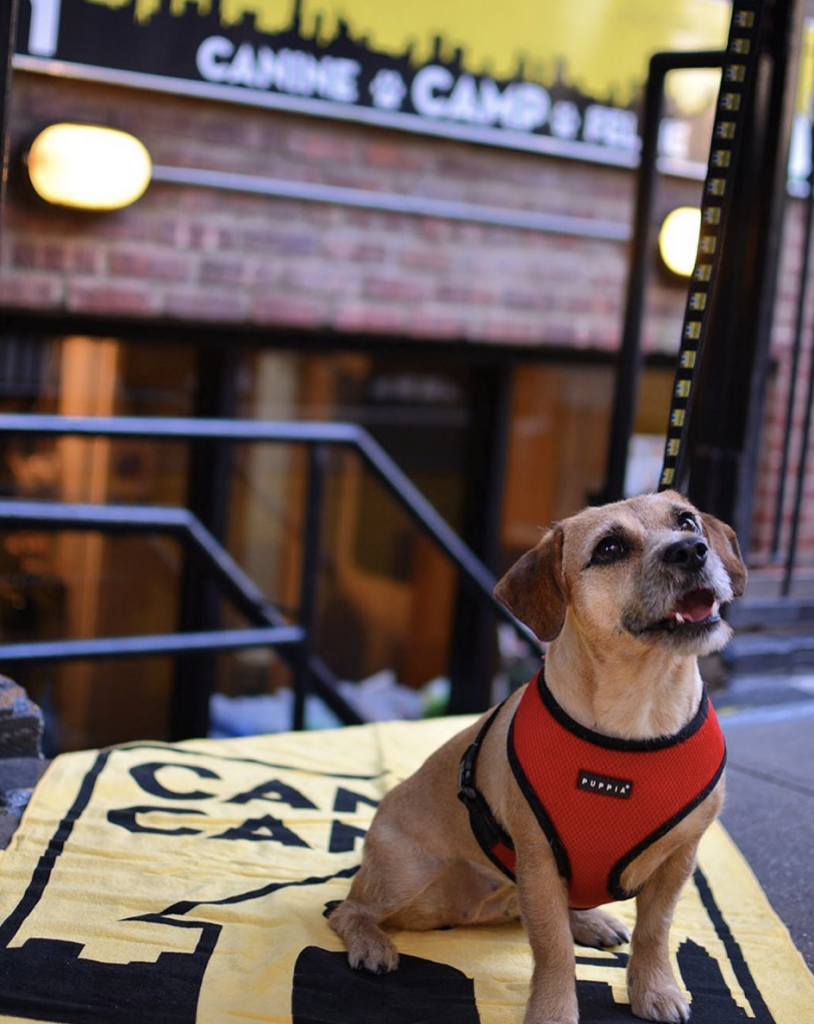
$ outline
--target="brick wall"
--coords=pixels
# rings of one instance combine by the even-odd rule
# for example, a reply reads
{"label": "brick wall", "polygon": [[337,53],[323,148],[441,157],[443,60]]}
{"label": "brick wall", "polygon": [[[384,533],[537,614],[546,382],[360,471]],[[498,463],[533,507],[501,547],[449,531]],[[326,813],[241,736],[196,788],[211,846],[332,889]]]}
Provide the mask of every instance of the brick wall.
{"label": "brick wall", "polygon": [[[9,306],[161,318],[397,334],[421,338],[613,348],[618,342],[626,267],[626,245],[533,232],[157,184],[131,209],[107,215],[64,213],[36,206],[19,181],[12,183],[3,234],[1,302]],[[634,177],[628,172],[354,125],[17,73],[14,80],[13,140],[17,150],[44,124],[64,118],[123,127],[144,140],[157,164],[228,171],[630,223]],[[649,345],[674,348],[683,296],[668,288],[656,291]],[[690,200],[698,195],[698,186],[683,186]]]}
{"label": "brick wall", "polygon": [[[776,513],[785,425],[791,389],[792,354],[803,246],[805,204],[798,200],[788,203],[784,226],[772,341],[773,372],[768,382],[755,495],[752,548],[755,554],[764,558],[770,554]],[[813,372],[814,302],[810,273],[804,313],[801,354],[797,375],[788,466],[780,537],[781,553],[785,551],[791,520],[799,461],[808,377]],[[814,552],[814,474],[814,445],[810,444],[803,482],[802,512],[798,542],[798,553],[809,560]]]}
{"label": "brick wall", "polygon": [[[63,212],[37,204],[27,190],[17,158],[38,129],[61,118],[129,129],[146,143],[156,164],[219,170],[631,223],[634,177],[626,171],[337,122],[18,73],[14,80],[12,123],[14,164],[0,252],[0,304],[8,308],[242,325],[287,327],[416,338],[612,350],[620,339],[628,245],[527,231],[155,183],[133,208],[104,215]],[[773,514],[782,421],[788,394],[789,352],[802,233],[800,203],[792,203],[787,221],[774,338],[777,371],[769,390],[755,513],[757,551],[766,552]],[[685,293],[654,275],[647,310],[645,345],[649,350],[676,351]],[[699,200],[700,184],[670,179],[659,185],[658,212]],[[814,517],[807,517],[800,551],[814,553]],[[814,497],[814,465],[808,482],[807,503]],[[797,420],[802,420],[802,394],[798,396]]]}

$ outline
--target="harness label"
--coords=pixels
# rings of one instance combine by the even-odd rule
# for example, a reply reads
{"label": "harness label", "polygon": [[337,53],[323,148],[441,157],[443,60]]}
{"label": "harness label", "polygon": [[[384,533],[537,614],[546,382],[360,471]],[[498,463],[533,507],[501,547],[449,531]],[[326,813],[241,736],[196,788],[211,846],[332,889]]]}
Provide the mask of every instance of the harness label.
{"label": "harness label", "polygon": [[578,770],[577,789],[586,790],[603,795],[626,799],[630,798],[632,790],[633,781],[599,775],[583,770]]}

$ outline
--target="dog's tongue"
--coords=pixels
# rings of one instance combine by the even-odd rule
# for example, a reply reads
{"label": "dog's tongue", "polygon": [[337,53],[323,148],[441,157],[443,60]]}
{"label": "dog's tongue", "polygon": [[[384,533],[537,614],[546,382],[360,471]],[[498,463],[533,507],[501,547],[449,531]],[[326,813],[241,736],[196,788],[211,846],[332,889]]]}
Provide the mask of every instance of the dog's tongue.
{"label": "dog's tongue", "polygon": [[704,589],[696,589],[683,596],[671,611],[671,618],[679,614],[685,621],[698,622],[703,620],[713,615],[714,596],[711,591]]}

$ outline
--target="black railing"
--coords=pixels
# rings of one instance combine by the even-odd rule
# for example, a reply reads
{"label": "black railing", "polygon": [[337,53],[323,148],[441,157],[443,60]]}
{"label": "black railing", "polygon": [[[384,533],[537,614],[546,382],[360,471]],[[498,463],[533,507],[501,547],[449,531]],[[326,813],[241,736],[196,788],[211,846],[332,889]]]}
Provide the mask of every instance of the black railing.
{"label": "black railing", "polygon": [[[814,602],[810,585],[795,587],[795,577],[802,567],[799,549],[806,479],[811,463],[811,434],[814,417],[814,357],[806,358],[807,347],[814,353],[814,335],[806,324],[814,239],[814,161],[808,177],[808,193],[803,212],[803,237],[796,286],[796,311],[789,372],[789,393],[785,411],[768,558],[754,555],[754,568],[774,567],[772,581],[765,582],[766,595],[735,606],[731,620],[743,625],[768,626],[814,620]],[[701,370],[709,380],[706,420],[715,422],[697,429],[694,444],[696,486],[689,495],[737,526],[743,545],[747,547],[758,450],[754,442],[762,425],[762,384],[766,359],[767,313],[747,315],[748,331],[734,332],[734,341],[719,331],[712,344],[720,363],[704,362]],[[650,61],[642,125],[642,155],[638,176],[635,217],[622,342],[620,347],[604,487],[596,500],[611,501],[622,497],[643,359],[641,342],[649,277],[652,273],[658,225],[655,221],[659,132],[662,116],[666,75],[687,68],[719,68],[728,56],[722,51],[655,53]],[[785,204],[786,181],[784,155],[787,149],[788,125],[779,135],[782,144],[768,147],[781,168],[772,176],[765,172],[755,191],[767,209],[760,211],[745,199],[743,207],[755,221],[766,218],[760,245],[746,245],[740,238],[728,237],[723,246],[728,262],[728,287],[740,295],[754,291],[743,287],[742,267],[732,265],[746,251],[769,261],[754,277],[766,291],[761,309],[772,306],[776,262],[777,222]],[[771,40],[776,77],[783,73],[790,58],[788,42],[778,29]],[[751,133],[777,128],[779,114],[765,102],[751,120]],[[728,386],[722,371],[729,365],[751,364],[752,382],[747,386],[740,380]],[[737,474],[737,487],[726,474],[708,468],[714,458],[724,458]],[[756,344],[762,353],[747,352],[744,337],[763,332]],[[725,508],[714,508],[716,492],[726,493]],[[730,318],[734,303],[722,303],[724,319]],[[775,106],[782,102],[781,90],[775,87]],[[794,21],[786,11],[785,33]],[[753,173],[748,159],[743,174]],[[812,123],[811,150],[814,155],[814,127]]]}
{"label": "black railing", "polygon": [[[158,655],[190,656],[249,647],[273,647],[294,671],[293,729],[303,728],[306,696],[311,692],[323,699],[344,723],[353,724],[362,720],[336,689],[336,679],[314,650],[313,633],[324,477],[328,447],[343,447],[355,450],[411,518],[452,561],[477,595],[537,652],[540,642],[493,597],[494,577],[365,429],[352,424],[202,419],[119,417],[67,417],[50,415],[0,414],[0,437],[42,436],[238,443],[268,443],[306,445],[309,449],[298,616],[295,625],[267,598],[198,518],[187,509],[146,506],[76,504],[54,501],[0,500],[0,529],[81,530],[117,534],[150,532],[174,536],[201,560],[214,581],[253,627],[245,629],[211,630],[147,636],[42,641],[0,645],[0,666],[20,663]],[[204,732],[208,721],[208,692],[200,692],[195,701],[192,732]]]}
{"label": "black railing", "polygon": [[[805,329],[806,301],[809,291],[809,272],[811,264],[812,235],[814,231],[814,110],[812,110],[810,145],[811,164],[807,184],[808,191],[803,214],[804,223],[802,247],[798,280],[794,335],[789,373],[789,388],[781,449],[771,546],[772,562],[783,564],[783,575],[779,592],[784,599],[790,596],[797,561],[799,533],[807,468],[814,397],[814,354],[810,354],[803,407],[802,427],[795,431],[795,415],[797,411],[798,381],[802,384],[800,366]],[[794,487],[785,550],[783,544],[788,477],[791,469],[791,452],[796,432],[799,449],[797,463],[794,473]],[[814,340],[810,351],[814,353]]]}

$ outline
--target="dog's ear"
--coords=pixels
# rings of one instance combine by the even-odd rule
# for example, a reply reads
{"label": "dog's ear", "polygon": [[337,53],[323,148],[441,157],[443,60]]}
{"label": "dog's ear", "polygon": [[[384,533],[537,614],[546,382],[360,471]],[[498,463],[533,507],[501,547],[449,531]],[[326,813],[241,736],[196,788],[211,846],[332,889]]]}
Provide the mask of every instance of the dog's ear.
{"label": "dog's ear", "polygon": [[562,552],[563,532],[559,524],[547,531],[535,548],[524,554],[496,585],[494,594],[517,618],[528,626],[543,641],[553,640],[561,631],[566,615],[566,601],[562,573]]}
{"label": "dog's ear", "polygon": [[731,527],[709,514],[702,513],[701,517],[705,531],[714,549],[721,559],[729,575],[732,585],[734,597],[739,597],[743,595],[747,580],[747,569],[743,560],[736,533]]}

